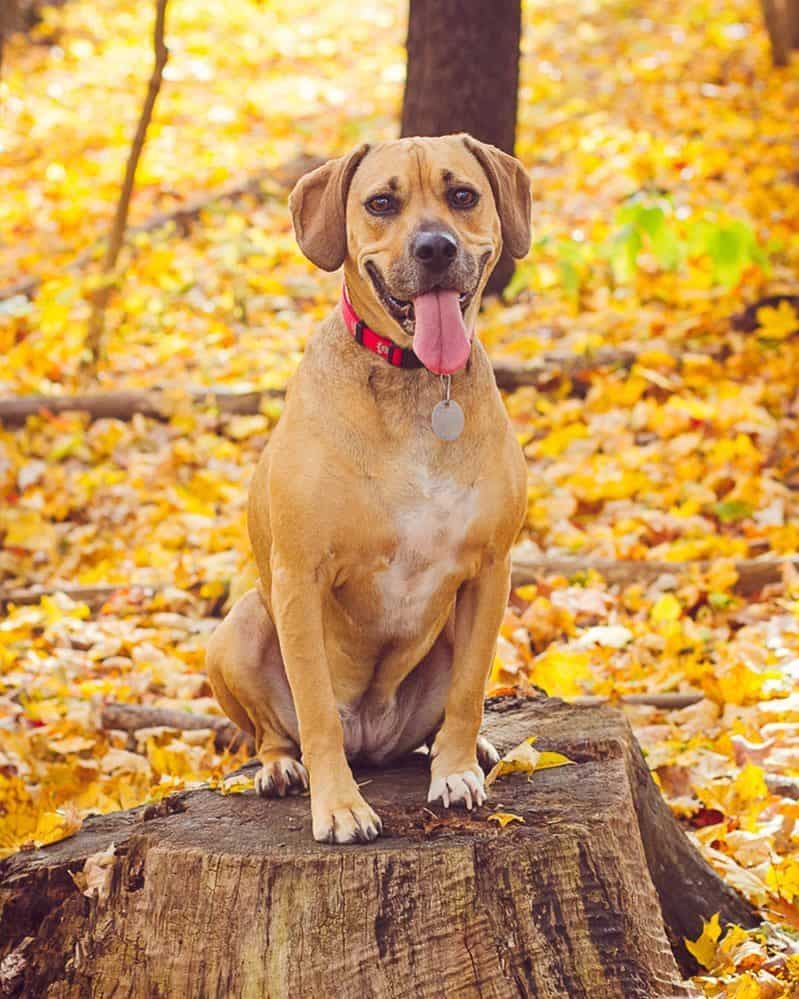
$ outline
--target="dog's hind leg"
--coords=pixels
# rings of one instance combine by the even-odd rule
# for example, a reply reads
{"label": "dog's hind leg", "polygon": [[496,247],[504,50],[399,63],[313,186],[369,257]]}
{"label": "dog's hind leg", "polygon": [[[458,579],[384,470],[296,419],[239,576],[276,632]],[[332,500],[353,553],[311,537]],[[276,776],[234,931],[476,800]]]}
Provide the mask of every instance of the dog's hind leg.
{"label": "dog's hind leg", "polygon": [[299,757],[299,735],[292,697],[286,677],[276,631],[257,590],[251,589],[238,600],[209,640],[206,662],[210,683],[222,709],[240,728],[254,736],[257,756],[262,765],[255,779],[256,790],[262,795],[279,796],[308,789],[308,774]]}

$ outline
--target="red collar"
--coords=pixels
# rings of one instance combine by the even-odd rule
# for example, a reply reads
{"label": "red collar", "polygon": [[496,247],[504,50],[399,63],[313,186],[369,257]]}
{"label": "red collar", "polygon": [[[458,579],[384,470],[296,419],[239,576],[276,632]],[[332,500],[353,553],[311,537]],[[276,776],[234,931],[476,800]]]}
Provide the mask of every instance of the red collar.
{"label": "red collar", "polygon": [[368,327],[357,315],[351,303],[347,294],[346,286],[342,286],[341,309],[344,320],[350,332],[358,343],[381,357],[393,366],[409,369],[423,367],[422,363],[412,350],[400,347],[389,338],[380,335]]}

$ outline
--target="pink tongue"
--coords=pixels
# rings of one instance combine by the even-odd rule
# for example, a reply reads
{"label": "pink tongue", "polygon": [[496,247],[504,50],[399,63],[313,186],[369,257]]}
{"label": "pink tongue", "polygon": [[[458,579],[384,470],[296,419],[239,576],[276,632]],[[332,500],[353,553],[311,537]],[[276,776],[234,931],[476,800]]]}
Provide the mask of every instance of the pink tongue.
{"label": "pink tongue", "polygon": [[414,299],[415,327],[413,350],[427,369],[438,374],[451,374],[461,369],[468,361],[471,345],[470,338],[463,321],[457,291],[439,290],[424,294]]}

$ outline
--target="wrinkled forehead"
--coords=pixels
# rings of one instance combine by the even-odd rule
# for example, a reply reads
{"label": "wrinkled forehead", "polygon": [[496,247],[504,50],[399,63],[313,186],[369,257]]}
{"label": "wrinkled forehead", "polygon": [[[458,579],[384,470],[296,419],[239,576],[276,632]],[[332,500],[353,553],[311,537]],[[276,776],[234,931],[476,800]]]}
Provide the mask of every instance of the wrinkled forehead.
{"label": "wrinkled forehead", "polygon": [[459,184],[470,184],[479,190],[488,187],[487,179],[480,165],[458,136],[425,139],[415,138],[384,143],[371,150],[356,171],[350,193],[358,198],[388,191],[401,195],[420,189],[442,191]]}

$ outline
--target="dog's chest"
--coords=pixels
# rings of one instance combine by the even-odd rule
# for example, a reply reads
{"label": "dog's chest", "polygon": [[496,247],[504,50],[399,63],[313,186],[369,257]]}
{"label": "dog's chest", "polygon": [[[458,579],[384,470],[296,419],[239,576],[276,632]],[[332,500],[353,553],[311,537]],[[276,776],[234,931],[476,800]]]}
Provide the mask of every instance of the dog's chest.
{"label": "dog's chest", "polygon": [[448,598],[463,578],[466,569],[470,545],[479,515],[480,494],[478,485],[463,486],[451,478],[420,475],[411,494],[406,494],[386,514],[387,552],[373,576],[379,599],[380,623],[386,632],[398,635],[415,633],[436,610],[441,598]]}

